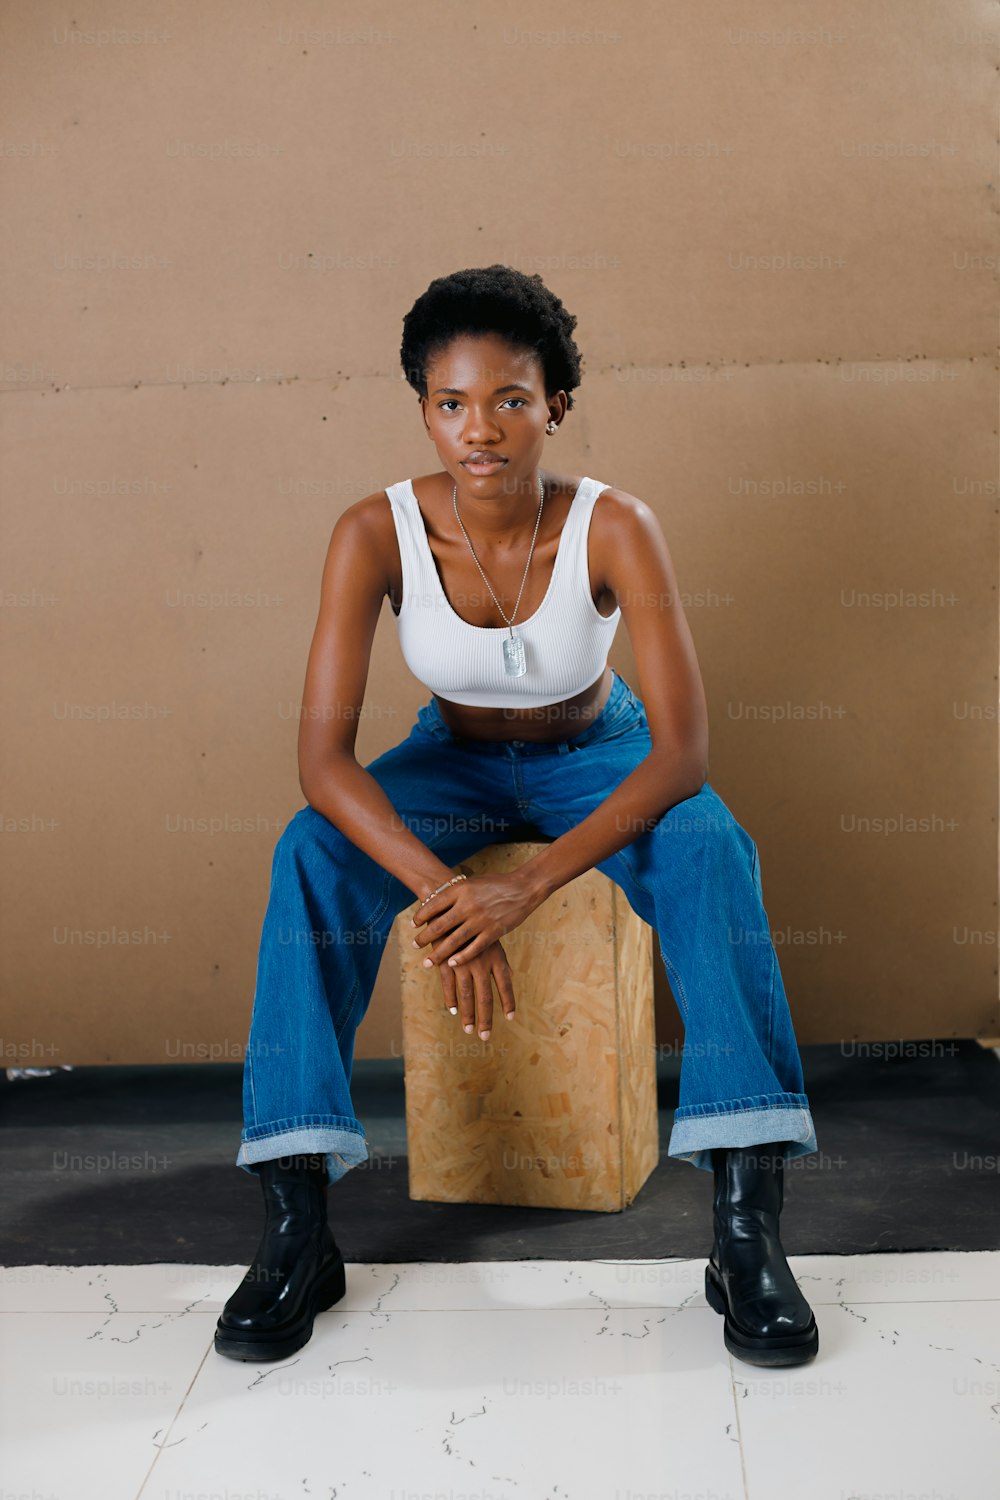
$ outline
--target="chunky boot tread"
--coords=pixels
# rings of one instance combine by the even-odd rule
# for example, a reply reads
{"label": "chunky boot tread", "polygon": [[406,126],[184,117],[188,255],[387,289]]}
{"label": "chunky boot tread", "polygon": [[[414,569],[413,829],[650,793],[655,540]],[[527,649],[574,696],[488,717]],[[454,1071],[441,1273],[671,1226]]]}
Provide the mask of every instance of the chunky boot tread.
{"label": "chunky boot tread", "polygon": [[764,1366],[778,1366],[805,1363],[818,1353],[818,1329],[812,1316],[808,1327],[793,1334],[759,1337],[742,1328],[731,1315],[723,1284],[715,1268],[709,1263],[705,1273],[705,1296],[710,1306],[724,1317],[724,1343],[728,1350],[748,1362]]}
{"label": "chunky boot tread", "polygon": [[324,1279],[318,1282],[313,1295],[313,1305],[294,1324],[273,1330],[228,1327],[220,1320],[215,1337],[215,1350],[225,1357],[243,1361],[268,1362],[286,1358],[304,1346],[312,1336],[314,1318],[318,1312],[328,1310],[346,1294],[346,1272],[342,1261],[330,1268]]}

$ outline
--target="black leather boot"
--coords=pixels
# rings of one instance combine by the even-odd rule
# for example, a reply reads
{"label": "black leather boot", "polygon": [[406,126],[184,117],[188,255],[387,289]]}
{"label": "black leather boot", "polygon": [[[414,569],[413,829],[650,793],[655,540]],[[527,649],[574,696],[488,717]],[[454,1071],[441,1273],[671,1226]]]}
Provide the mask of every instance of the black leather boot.
{"label": "black leather boot", "polygon": [[714,1243],[705,1274],[705,1295],[711,1307],[725,1316],[724,1341],[729,1352],[755,1365],[778,1366],[805,1363],[818,1352],[818,1331],[811,1308],[799,1288],[780,1243],[778,1222],[783,1202],[783,1142],[736,1148],[711,1150],[715,1185],[713,1205]]}
{"label": "black leather boot", "polygon": [[261,1181],[265,1205],[265,1228],[253,1262],[239,1287],[228,1300],[216,1326],[215,1350],[228,1358],[258,1362],[282,1359],[299,1350],[312,1336],[314,1316],[346,1295],[345,1265],[327,1222],[326,1204],[327,1182],[323,1155],[285,1157],[262,1162],[253,1167]]}

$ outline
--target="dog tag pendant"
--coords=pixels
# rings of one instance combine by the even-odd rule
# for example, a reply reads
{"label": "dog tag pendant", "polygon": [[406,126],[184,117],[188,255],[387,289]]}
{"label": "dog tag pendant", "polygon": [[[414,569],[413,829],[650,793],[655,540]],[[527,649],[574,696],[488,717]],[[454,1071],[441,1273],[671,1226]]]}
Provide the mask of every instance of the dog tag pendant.
{"label": "dog tag pendant", "polygon": [[509,675],[517,677],[526,674],[526,665],[524,645],[522,640],[511,632],[503,641],[503,653],[505,672]]}

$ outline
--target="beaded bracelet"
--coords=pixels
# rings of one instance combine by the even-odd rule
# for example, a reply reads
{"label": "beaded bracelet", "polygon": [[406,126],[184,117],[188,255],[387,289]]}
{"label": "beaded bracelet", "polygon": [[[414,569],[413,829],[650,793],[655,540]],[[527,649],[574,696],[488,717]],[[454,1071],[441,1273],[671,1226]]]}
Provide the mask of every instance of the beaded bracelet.
{"label": "beaded bracelet", "polygon": [[466,874],[459,874],[448,881],[444,883],[420,902],[417,909],[450,885],[467,879]]}

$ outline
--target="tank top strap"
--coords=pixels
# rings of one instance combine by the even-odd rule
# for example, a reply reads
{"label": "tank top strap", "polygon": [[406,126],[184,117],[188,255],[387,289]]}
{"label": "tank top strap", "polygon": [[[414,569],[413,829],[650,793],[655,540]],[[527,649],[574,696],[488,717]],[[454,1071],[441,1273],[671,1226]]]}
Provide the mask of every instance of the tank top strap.
{"label": "tank top strap", "polygon": [[565,524],[571,529],[566,538],[566,548],[567,584],[571,577],[574,583],[582,583],[589,593],[588,550],[590,524],[594,505],[599,494],[607,485],[586,475],[577,494],[574,504]]}
{"label": "tank top strap", "polygon": [[602,489],[607,488],[605,484],[585,475],[580,485],[576,500],[568,520],[573,529],[573,536],[578,540],[581,535],[586,533],[589,527],[590,516],[597,497]]}
{"label": "tank top strap", "polygon": [[426,533],[422,517],[410,484],[406,479],[385,487],[389,499],[396,531],[401,563],[403,592],[403,611],[409,612],[417,600],[431,597],[428,593],[429,586],[425,561]]}

